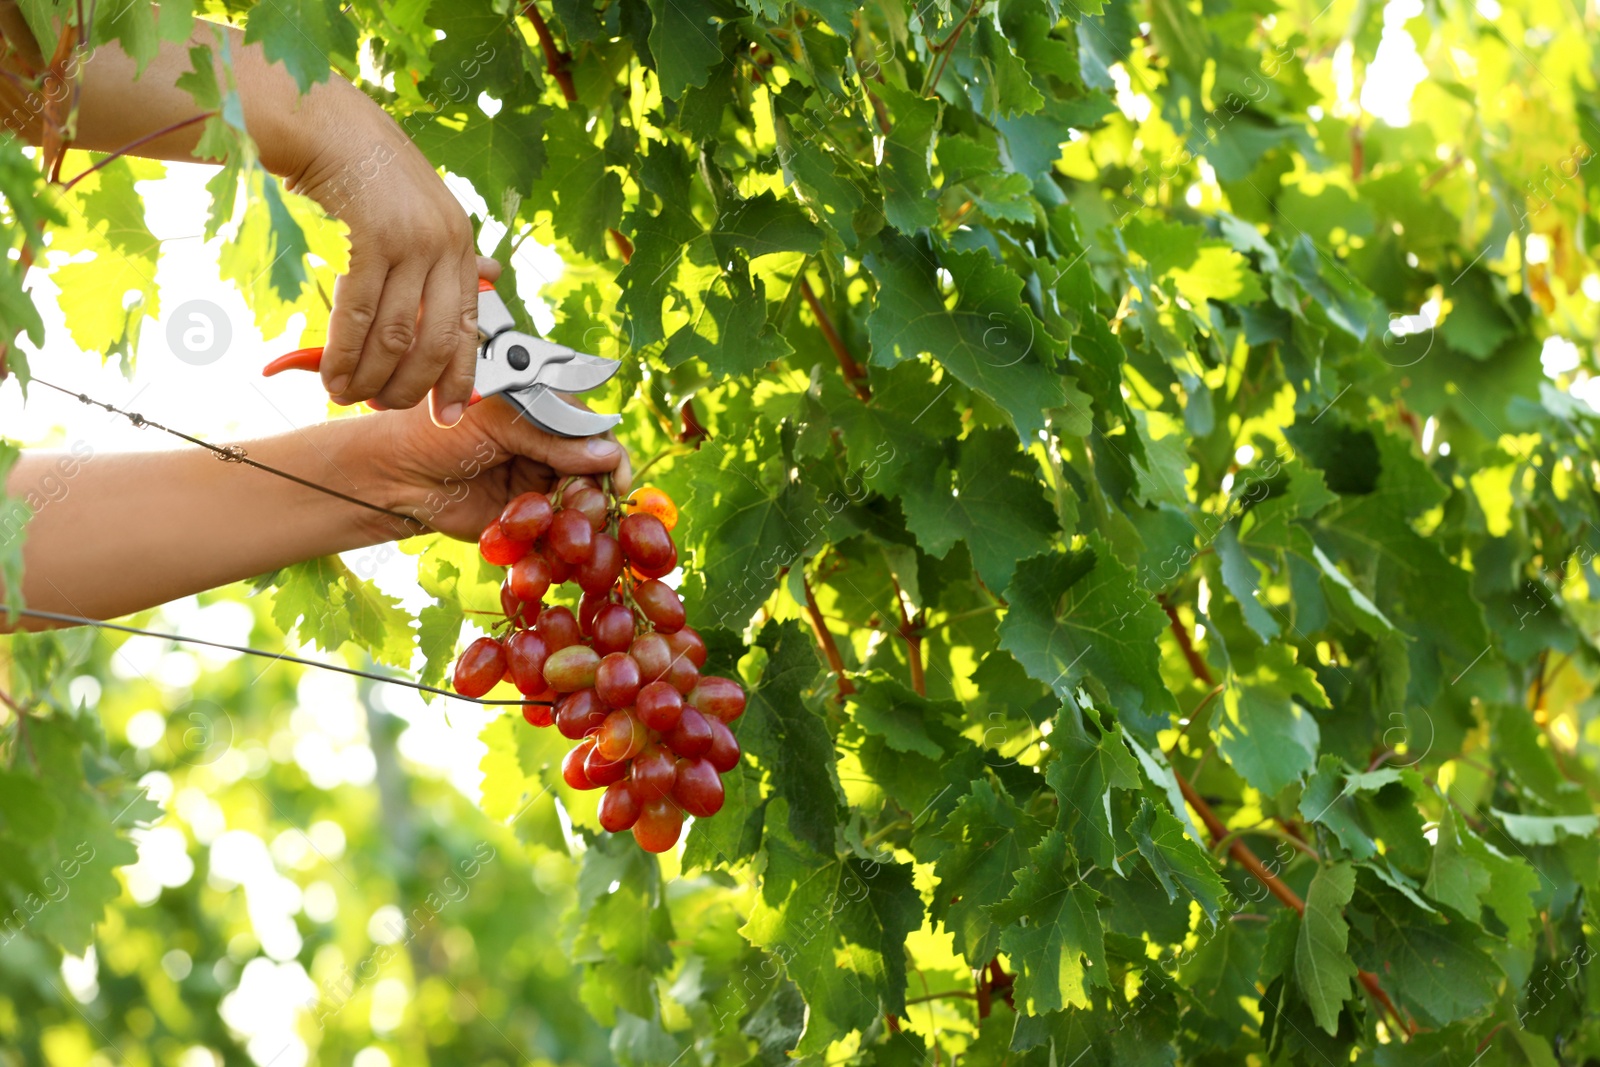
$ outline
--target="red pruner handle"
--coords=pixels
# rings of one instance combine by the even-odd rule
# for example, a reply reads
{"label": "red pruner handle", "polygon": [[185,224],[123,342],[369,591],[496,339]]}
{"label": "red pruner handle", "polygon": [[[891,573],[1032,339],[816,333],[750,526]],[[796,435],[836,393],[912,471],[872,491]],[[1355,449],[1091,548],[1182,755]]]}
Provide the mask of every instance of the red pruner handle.
{"label": "red pruner handle", "polygon": [[296,370],[319,371],[324,348],[319,346],[296,350],[274,359],[263,368],[263,376],[272,376],[287,370]]}
{"label": "red pruner handle", "polygon": [[[263,376],[269,377],[288,370],[302,370],[316,372],[320,370],[320,363],[323,353],[323,347],[311,347],[293,351],[270,361],[263,369]],[[480,403],[482,398],[478,391],[474,389],[468,401],[469,405]],[[380,404],[368,400],[368,406],[378,410],[385,410]],[[480,286],[492,288],[492,283],[480,280]]]}

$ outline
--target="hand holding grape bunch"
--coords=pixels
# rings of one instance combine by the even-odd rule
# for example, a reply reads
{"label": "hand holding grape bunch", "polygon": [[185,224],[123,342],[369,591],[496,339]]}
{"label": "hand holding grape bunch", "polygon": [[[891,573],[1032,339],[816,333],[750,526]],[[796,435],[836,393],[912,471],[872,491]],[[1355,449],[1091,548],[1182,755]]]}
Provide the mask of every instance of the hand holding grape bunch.
{"label": "hand holding grape bunch", "polygon": [[[718,813],[725,799],[720,776],[738,765],[741,750],[729,726],[745,709],[747,695],[736,680],[699,674],[708,657],[704,642],[687,621],[678,593],[661,580],[677,566],[677,551],[670,534],[678,511],[664,492],[645,488],[621,506],[587,477],[567,479],[553,496],[533,491],[514,498],[479,537],[480,553],[488,563],[509,568],[500,594],[507,625],[504,636],[478,638],[457,659],[453,682],[458,693],[478,698],[506,678],[533,702],[524,705],[524,718],[535,727],[554,726],[577,743],[562,762],[563,779],[575,790],[606,788],[599,807],[600,824],[613,834],[630,829],[641,848],[662,853],[678,842],[686,813],[701,819]],[[550,590],[571,581],[582,589],[578,612],[543,603]]]}

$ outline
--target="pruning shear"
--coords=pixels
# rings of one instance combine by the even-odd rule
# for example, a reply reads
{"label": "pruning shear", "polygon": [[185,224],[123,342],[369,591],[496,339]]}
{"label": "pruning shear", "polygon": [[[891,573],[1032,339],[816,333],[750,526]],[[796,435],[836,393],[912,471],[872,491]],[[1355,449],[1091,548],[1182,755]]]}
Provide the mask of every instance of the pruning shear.
{"label": "pruning shear", "polygon": [[[478,328],[480,343],[471,404],[489,396],[503,395],[525,419],[548,432],[563,437],[587,437],[603,433],[620,423],[621,415],[596,413],[567,403],[555,393],[583,393],[604,384],[620,370],[621,362],[589,354],[515,330],[512,316],[490,281],[479,279]],[[262,371],[265,377],[287,370],[320,370],[322,347],[303,348],[270,361]]]}

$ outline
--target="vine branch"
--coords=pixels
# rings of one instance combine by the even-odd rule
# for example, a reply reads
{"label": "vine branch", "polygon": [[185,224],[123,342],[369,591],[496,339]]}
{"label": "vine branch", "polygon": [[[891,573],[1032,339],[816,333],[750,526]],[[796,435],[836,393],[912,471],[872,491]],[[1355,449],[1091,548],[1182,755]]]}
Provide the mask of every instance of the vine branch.
{"label": "vine branch", "polygon": [[825,340],[836,356],[846,382],[863,402],[870,401],[872,393],[867,380],[867,372],[854,358],[833,323],[808,280],[801,277],[801,293],[816,320]]}
{"label": "vine branch", "polygon": [[547,23],[533,0],[527,0],[521,9],[532,24],[540,43],[548,71],[557,84],[568,103],[576,102],[578,97],[570,69],[571,56],[557,45]]}
{"label": "vine branch", "polygon": [[919,628],[915,626],[906,609],[906,600],[897,578],[891,573],[893,593],[900,620],[898,632],[906,644],[912,687],[918,696],[926,697],[926,687],[924,669],[922,658],[922,639]]}
{"label": "vine branch", "polygon": [[808,617],[831,670],[836,676],[838,690],[836,700],[842,703],[845,698],[857,690],[846,674],[841,655],[834,637],[827,628],[808,578],[802,575],[802,583]]}

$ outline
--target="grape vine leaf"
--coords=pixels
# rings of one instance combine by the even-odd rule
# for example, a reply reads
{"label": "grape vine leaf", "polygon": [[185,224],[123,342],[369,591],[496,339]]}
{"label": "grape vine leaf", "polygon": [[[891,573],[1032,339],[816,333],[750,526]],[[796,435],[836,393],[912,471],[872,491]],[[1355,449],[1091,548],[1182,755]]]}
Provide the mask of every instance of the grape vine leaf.
{"label": "grape vine leaf", "polygon": [[1149,744],[1176,710],[1175,700],[1160,678],[1157,635],[1166,628],[1167,619],[1097,533],[1089,535],[1082,549],[1036,556],[1019,563],[1005,594],[1010,606],[1000,626],[1000,647],[1014,655],[1030,675],[1060,694],[1069,693],[1089,678],[1103,686],[1124,727]]}
{"label": "grape vine leaf", "polygon": [[1001,946],[1018,970],[1014,992],[1023,1009],[1031,1016],[1057,1011],[1067,1006],[1090,1008],[1089,987],[1108,987],[1103,932],[1096,904],[1097,894],[1075,876],[1064,832],[1055,828],[1028,855],[1027,865],[1015,873],[1016,884],[1007,899],[990,907],[991,920],[1003,927]]}
{"label": "grape vine leaf", "polygon": [[1228,687],[1215,713],[1212,729],[1220,751],[1244,780],[1267,796],[1274,796],[1315,768],[1320,740],[1318,722],[1294,701],[1290,693],[1274,685],[1246,684]]}
{"label": "grape vine leaf", "polygon": [[1228,893],[1210,858],[1185,831],[1184,827],[1170,811],[1144,798],[1129,829],[1141,855],[1149,864],[1172,902],[1185,895],[1196,901],[1213,924],[1217,923]]}
{"label": "grape vine leaf", "polygon": [[[769,655],[759,683],[749,692],[747,712],[740,720],[739,741],[772,775],[774,800],[781,798],[789,832],[820,852],[831,854],[841,801],[832,736],[822,715],[806,700],[806,692],[819,671],[810,639],[796,622],[767,622],[756,641]],[[775,803],[769,806],[769,816],[778,810]]]}
{"label": "grape vine leaf", "polygon": [[768,825],[762,848],[765,864],[762,886],[742,932],[751,943],[783,959],[786,972],[804,994],[809,1011],[806,1031],[797,1052],[819,1052],[842,1031],[867,1027],[882,1011],[904,1013],[905,938],[922,924],[923,908],[909,865],[892,862],[880,863],[814,851],[789,832],[788,802],[780,796],[770,801]]}
{"label": "grape vine leaf", "polygon": [[[1047,550],[1057,526],[1054,508],[1044,497],[1037,478],[1037,462],[1018,448],[1014,436],[1003,430],[976,430],[958,443],[955,464],[943,463],[928,477],[907,482],[901,498],[907,525],[927,553],[943,559],[958,540],[965,540],[981,578],[992,589],[1005,589],[1019,560]],[[999,514],[1007,517],[1003,523],[994,521]]]}
{"label": "grape vine leaf", "polygon": [[1331,1035],[1337,1033],[1339,1012],[1351,993],[1350,981],[1358,971],[1348,957],[1347,947],[1349,928],[1341,912],[1352,900],[1355,884],[1355,869],[1347,862],[1319,868],[1309,887],[1295,951],[1295,973],[1318,1025]]}
{"label": "grape vine leaf", "polygon": [[[1019,298],[1023,280],[999,261],[984,252],[946,252],[935,261],[924,242],[886,234],[866,260],[878,283],[877,297],[867,320],[873,362],[884,367],[928,352],[965,385],[989,397],[1009,415],[1019,435],[1030,438],[1044,426],[1042,409],[1063,407],[1067,398],[1061,378],[1049,369],[1063,349]],[[958,295],[954,308],[949,308],[936,280],[936,266],[948,270]]]}
{"label": "grape vine leaf", "polygon": [[268,60],[282,63],[294,79],[300,92],[304,95],[315,84],[328,79],[332,64],[353,68],[358,42],[357,29],[337,0],[261,0],[251,10],[246,25],[245,44],[260,44]]}
{"label": "grape vine leaf", "polygon": [[1084,861],[1108,869],[1120,870],[1112,810],[1112,788],[1136,792],[1142,785],[1138,763],[1114,731],[1104,731],[1091,738],[1085,721],[1091,713],[1065,707],[1056,719],[1049,743],[1057,755],[1045,770],[1046,780],[1062,801],[1060,824],[1070,830],[1073,850]]}
{"label": "grape vine leaf", "polygon": [[975,967],[998,952],[1000,932],[989,909],[1007,898],[1016,884],[1015,872],[1025,866],[1027,854],[1039,843],[1046,827],[1021,809],[1005,790],[979,778],[936,833],[938,838],[949,845],[934,865],[937,886],[929,917],[951,932],[955,949]]}

